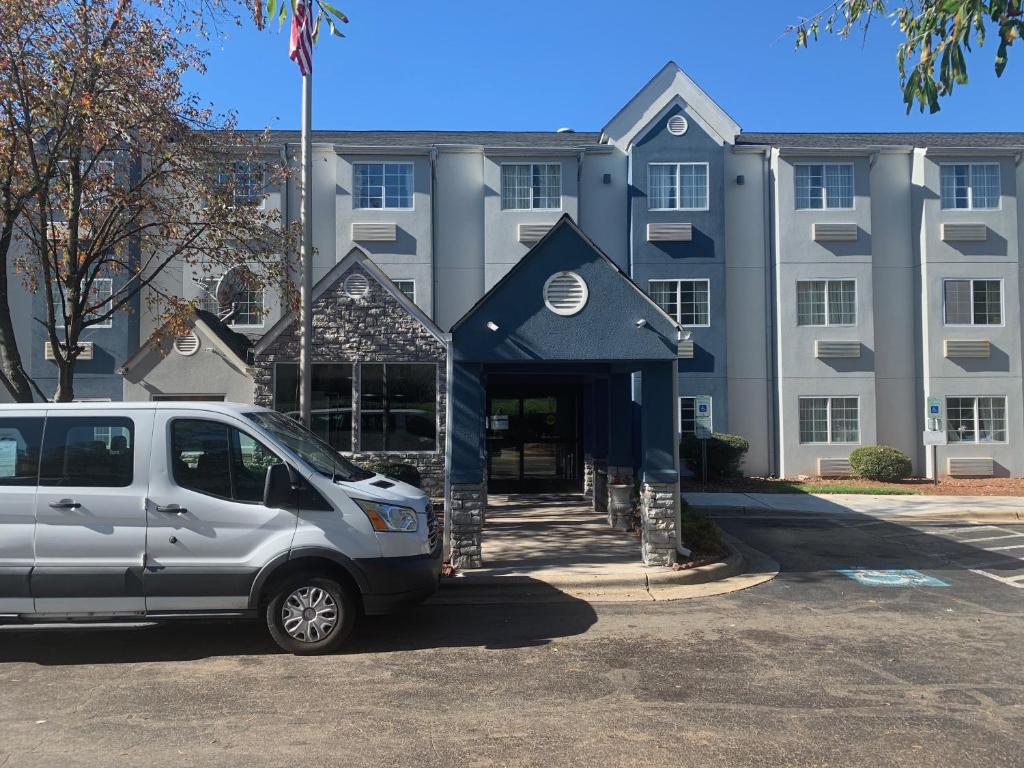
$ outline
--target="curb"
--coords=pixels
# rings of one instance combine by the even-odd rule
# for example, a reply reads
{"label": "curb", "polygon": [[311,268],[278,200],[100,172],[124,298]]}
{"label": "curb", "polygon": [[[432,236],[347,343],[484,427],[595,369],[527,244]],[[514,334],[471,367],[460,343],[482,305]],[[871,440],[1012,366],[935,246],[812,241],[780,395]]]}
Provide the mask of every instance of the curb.
{"label": "curb", "polygon": [[889,513],[871,514],[853,510],[847,510],[822,514],[810,511],[762,507],[718,506],[693,506],[692,509],[711,516],[723,513],[756,516],[768,516],[775,517],[786,515],[794,517],[824,519],[834,517],[853,517],[870,518],[888,522],[935,521],[976,522],[1014,524],[1024,522],[1024,509],[1014,511],[986,510],[926,511],[910,513]]}

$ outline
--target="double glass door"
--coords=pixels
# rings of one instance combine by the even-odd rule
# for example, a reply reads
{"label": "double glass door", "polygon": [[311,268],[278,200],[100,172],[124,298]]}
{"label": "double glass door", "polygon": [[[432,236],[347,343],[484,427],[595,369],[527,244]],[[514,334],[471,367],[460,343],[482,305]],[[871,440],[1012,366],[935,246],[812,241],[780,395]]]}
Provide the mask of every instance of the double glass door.
{"label": "double glass door", "polygon": [[578,386],[548,386],[545,390],[514,394],[497,387],[488,397],[487,443],[488,451],[488,489],[498,493],[568,492],[581,490],[582,469],[581,400]]}

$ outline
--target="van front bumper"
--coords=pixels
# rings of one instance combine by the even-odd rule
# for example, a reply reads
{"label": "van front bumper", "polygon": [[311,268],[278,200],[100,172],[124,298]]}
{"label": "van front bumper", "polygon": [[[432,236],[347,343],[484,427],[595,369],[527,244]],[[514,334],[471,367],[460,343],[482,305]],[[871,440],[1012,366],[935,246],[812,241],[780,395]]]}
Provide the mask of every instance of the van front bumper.
{"label": "van front bumper", "polygon": [[362,559],[355,561],[365,577],[367,589],[362,596],[366,615],[380,615],[390,613],[405,606],[421,602],[436,592],[439,586],[442,561],[441,548],[434,555],[424,555]]}

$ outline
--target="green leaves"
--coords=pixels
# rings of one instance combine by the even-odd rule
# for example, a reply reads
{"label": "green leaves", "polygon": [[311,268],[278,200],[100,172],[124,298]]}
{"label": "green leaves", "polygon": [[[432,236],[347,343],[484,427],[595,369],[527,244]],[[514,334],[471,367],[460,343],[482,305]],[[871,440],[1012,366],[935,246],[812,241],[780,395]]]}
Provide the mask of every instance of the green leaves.
{"label": "green leaves", "polygon": [[[346,24],[350,21],[347,16],[335,6],[322,0],[307,0],[308,9],[311,14],[315,13],[313,36],[314,44],[318,40],[321,22],[325,22],[331,35],[338,37],[344,37],[339,28],[339,24]],[[266,14],[268,19],[272,19],[276,16],[279,23],[279,31],[281,31],[289,17],[289,10],[294,14],[295,6],[295,0],[266,0]],[[253,16],[258,28],[262,28],[261,20],[262,0],[257,0]]]}
{"label": "green leaves", "polygon": [[956,86],[968,84],[967,53],[972,52],[972,39],[981,48],[986,40],[988,28],[993,25],[998,29],[1000,42],[996,53],[994,65],[997,76],[1001,76],[1007,65],[1009,48],[1024,32],[1023,0],[895,0],[836,0],[828,9],[812,17],[802,18],[786,30],[794,34],[797,49],[808,47],[810,41],[819,39],[820,29],[845,39],[856,29],[866,35],[874,19],[885,18],[898,28],[904,38],[897,45],[897,66],[904,100],[908,113],[916,104],[922,112],[926,109],[933,113],[940,111],[940,99],[949,96]]}

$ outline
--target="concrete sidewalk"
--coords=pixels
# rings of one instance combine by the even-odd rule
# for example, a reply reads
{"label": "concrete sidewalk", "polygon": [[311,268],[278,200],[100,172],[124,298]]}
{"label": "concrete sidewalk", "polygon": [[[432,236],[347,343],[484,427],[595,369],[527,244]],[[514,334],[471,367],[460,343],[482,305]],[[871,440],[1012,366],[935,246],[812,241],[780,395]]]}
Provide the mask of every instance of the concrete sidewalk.
{"label": "concrete sidewalk", "polygon": [[[484,568],[462,571],[457,577],[443,579],[440,594],[432,600],[442,602],[501,602],[534,601],[572,597],[597,601],[645,601],[675,599],[734,591],[771,579],[777,571],[757,553],[747,552],[740,542],[732,542],[733,553],[722,562],[682,571],[642,565],[640,543],[635,534],[610,528],[605,519],[594,511],[588,499],[578,495],[506,496],[491,495],[488,500],[487,518],[483,534]],[[756,566],[757,573],[747,575],[748,562]]]}
{"label": "concrete sidewalk", "polygon": [[736,511],[747,514],[770,514],[791,513],[795,515],[840,516],[867,516],[893,520],[944,520],[998,522],[1024,522],[1024,497],[946,496],[906,496],[839,494],[832,495],[818,494],[712,493],[691,492],[682,496],[692,507],[710,512]]}

